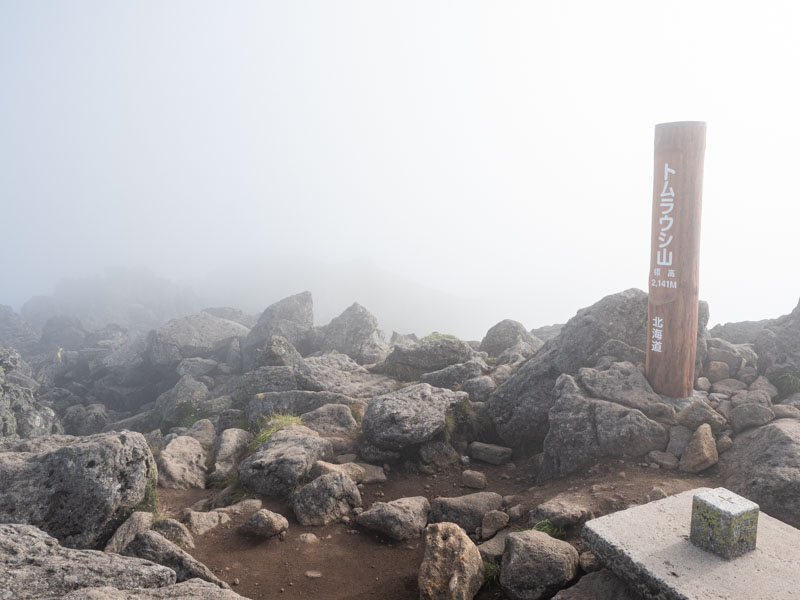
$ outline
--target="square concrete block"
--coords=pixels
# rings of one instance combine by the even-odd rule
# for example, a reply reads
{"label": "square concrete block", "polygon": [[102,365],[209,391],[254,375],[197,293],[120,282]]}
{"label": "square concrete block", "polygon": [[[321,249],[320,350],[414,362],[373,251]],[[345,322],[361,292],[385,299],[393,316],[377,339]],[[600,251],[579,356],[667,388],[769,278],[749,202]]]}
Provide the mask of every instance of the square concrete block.
{"label": "square concrete block", "polygon": [[697,546],[726,559],[731,559],[755,550],[759,512],[759,506],[755,503],[735,494],[723,487],[700,492],[693,497],[690,537],[691,542]]}

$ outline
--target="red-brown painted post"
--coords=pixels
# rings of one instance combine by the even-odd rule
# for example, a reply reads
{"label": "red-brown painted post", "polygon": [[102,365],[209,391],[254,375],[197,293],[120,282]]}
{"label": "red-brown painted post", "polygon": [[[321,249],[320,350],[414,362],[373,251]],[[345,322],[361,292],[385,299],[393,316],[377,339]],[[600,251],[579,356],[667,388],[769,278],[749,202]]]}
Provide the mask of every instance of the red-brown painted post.
{"label": "red-brown painted post", "polygon": [[657,125],[655,129],[654,178],[650,272],[648,280],[649,293],[646,356],[646,375],[655,392],[673,397],[686,397],[692,395],[694,379],[698,317],[699,287],[699,255],[701,220],[703,172],[706,132],[706,125],[702,122],[676,122]]}

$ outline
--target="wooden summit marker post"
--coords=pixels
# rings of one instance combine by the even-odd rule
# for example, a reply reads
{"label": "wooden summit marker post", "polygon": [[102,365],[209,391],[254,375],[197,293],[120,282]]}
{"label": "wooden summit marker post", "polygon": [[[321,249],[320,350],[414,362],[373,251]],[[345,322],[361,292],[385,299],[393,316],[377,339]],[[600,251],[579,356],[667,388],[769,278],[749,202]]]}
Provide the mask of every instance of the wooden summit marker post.
{"label": "wooden summit marker post", "polygon": [[672,397],[687,397],[693,394],[698,320],[699,286],[699,252],[706,125],[702,122],[676,122],[657,125],[655,129],[655,148],[651,256],[649,283],[648,320],[646,354],[646,376],[655,392]]}

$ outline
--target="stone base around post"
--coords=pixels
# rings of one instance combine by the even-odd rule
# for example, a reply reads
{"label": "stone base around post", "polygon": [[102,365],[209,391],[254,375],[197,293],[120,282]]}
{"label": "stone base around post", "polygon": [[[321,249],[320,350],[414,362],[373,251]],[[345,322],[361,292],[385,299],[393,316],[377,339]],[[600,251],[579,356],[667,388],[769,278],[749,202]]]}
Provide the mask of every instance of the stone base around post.
{"label": "stone base around post", "polygon": [[700,492],[693,497],[690,535],[691,542],[700,548],[729,560],[755,550],[759,512],[759,505],[724,488],[717,488]]}

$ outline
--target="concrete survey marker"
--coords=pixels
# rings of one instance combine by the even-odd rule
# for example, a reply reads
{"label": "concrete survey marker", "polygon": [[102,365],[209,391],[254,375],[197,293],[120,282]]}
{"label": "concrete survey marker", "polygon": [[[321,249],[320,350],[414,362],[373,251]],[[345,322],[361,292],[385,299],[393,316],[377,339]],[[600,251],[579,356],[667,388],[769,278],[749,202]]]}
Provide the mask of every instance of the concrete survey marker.
{"label": "concrete survey marker", "polygon": [[656,600],[750,600],[760,599],[781,600],[797,599],[800,595],[800,531],[761,512],[758,518],[758,537],[755,550],[738,557],[728,560],[698,547],[690,541],[690,528],[694,496],[716,491],[709,488],[698,488],[657,501],[594,519],[585,524],[582,537],[587,547],[609,568],[645,598]]}
{"label": "concrete survey marker", "polygon": [[754,550],[756,546],[759,505],[724,488],[717,488],[696,494],[693,499],[691,522],[690,540],[699,547],[727,559],[731,559]]}

